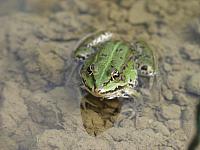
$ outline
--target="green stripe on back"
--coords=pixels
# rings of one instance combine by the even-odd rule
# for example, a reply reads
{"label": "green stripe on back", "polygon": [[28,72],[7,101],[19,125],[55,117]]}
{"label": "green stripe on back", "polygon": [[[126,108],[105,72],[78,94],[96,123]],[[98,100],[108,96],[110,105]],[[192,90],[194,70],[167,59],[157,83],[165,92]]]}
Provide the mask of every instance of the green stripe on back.
{"label": "green stripe on back", "polygon": [[[99,67],[96,69],[98,70],[94,74],[96,81],[96,86],[98,87],[100,86],[107,81],[109,81],[111,77],[110,74],[112,70],[112,66],[119,71],[123,64],[127,61],[126,57],[129,51],[129,47],[124,44],[120,42],[116,42],[108,42],[103,45],[99,48],[99,50],[94,59],[94,65]],[[121,56],[121,60],[120,58]]]}
{"label": "green stripe on back", "polygon": [[[107,79],[108,74],[107,73],[109,68],[110,70],[110,65],[113,59],[113,57],[116,51],[120,44],[120,42],[119,42],[114,45],[112,43],[108,43],[108,46],[107,44],[104,51],[100,51],[103,52],[105,52],[105,56],[106,54],[107,56],[104,60],[103,58],[104,63],[102,63],[103,67],[103,69],[101,66],[101,70],[97,69],[101,72],[99,72],[100,76],[97,78],[95,78],[99,80],[97,82],[96,80],[96,85],[97,87],[101,85],[103,83],[104,83],[106,77]],[[106,49],[107,51],[107,52],[105,51]],[[102,53],[101,53],[99,54],[104,54]],[[100,63],[99,65],[101,65]]]}

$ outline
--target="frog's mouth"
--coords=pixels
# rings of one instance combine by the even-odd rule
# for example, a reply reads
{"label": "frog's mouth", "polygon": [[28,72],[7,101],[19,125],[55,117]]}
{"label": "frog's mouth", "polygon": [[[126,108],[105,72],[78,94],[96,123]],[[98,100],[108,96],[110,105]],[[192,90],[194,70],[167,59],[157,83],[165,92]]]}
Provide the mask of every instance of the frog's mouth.
{"label": "frog's mouth", "polygon": [[126,94],[123,90],[124,87],[122,86],[120,86],[111,91],[105,91],[102,89],[98,89],[92,88],[94,89],[88,89],[86,86],[85,88],[89,93],[96,97],[100,97],[108,99],[113,99],[119,97],[127,98],[130,96]]}

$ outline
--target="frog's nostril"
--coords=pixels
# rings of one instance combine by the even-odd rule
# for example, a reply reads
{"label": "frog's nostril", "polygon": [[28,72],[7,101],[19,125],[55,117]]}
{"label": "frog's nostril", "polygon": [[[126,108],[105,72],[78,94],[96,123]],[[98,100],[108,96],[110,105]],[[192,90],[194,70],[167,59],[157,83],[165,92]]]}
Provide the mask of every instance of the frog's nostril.
{"label": "frog's nostril", "polygon": [[95,93],[100,93],[101,92],[101,88],[96,88],[94,89]]}

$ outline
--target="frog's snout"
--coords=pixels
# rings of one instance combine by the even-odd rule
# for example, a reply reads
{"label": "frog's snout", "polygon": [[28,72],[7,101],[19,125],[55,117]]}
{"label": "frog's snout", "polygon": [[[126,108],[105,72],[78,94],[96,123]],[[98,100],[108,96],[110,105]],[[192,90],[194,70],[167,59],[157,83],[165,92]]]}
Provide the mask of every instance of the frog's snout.
{"label": "frog's snout", "polygon": [[102,90],[102,88],[95,88],[94,91],[95,93],[100,94]]}
{"label": "frog's snout", "polygon": [[104,93],[105,92],[106,92],[104,88],[103,87],[102,85],[101,87],[97,87],[94,89],[94,93],[98,96],[102,96]]}
{"label": "frog's snout", "polygon": [[93,95],[97,97],[101,97],[102,95],[102,90],[97,88],[92,87],[94,88],[90,89],[85,89]]}

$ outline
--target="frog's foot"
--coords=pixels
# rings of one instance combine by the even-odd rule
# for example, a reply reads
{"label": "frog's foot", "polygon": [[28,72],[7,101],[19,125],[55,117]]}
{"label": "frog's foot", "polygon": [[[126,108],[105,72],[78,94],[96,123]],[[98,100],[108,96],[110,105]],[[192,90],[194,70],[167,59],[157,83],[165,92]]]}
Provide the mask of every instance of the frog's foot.
{"label": "frog's foot", "polygon": [[135,110],[136,116],[140,116],[139,115],[142,111],[144,107],[144,100],[142,96],[141,95],[139,99],[134,99],[132,104],[133,106],[131,107]]}
{"label": "frog's foot", "polygon": [[80,106],[85,110],[87,109],[86,104],[88,104],[94,107],[96,107],[98,106],[88,100],[87,98],[82,98]]}
{"label": "frog's foot", "polygon": [[117,116],[117,121],[115,123],[115,127],[123,126],[123,122],[126,120],[134,120],[136,117],[136,113],[133,108],[127,108],[123,109],[122,107],[123,111],[122,109],[121,111],[118,117]]}
{"label": "frog's foot", "polygon": [[[125,110],[121,111],[122,116],[124,116],[124,120],[125,119],[127,119],[132,120],[136,115],[136,113],[133,108],[126,108],[128,109],[123,109]],[[122,117],[122,118],[123,118],[123,117]]]}
{"label": "frog's foot", "polygon": [[86,94],[81,100],[80,105],[81,108],[85,110],[89,107],[98,108],[102,108],[104,104],[104,98],[98,98],[91,95]]}
{"label": "frog's foot", "polygon": [[128,120],[132,120],[136,121],[138,116],[140,116],[142,111],[144,107],[144,102],[141,98],[138,102],[138,99],[131,99],[131,101],[125,102],[124,103],[120,114],[118,118],[118,124],[116,125],[119,125],[122,121],[126,119]]}
{"label": "frog's foot", "polygon": [[128,94],[130,98],[128,99],[132,100],[127,104],[123,104],[125,105],[123,106],[128,105],[128,108],[123,110],[122,113],[127,114],[125,113],[130,114],[128,118],[131,119],[132,119],[134,115],[138,112],[142,112],[141,111],[144,105],[144,100],[142,94],[140,92],[136,91],[131,88],[127,88],[124,92]]}
{"label": "frog's foot", "polygon": [[[157,76],[149,78],[141,77],[139,79],[139,93],[141,93],[141,94],[143,98],[143,99],[148,100],[153,100],[160,99],[161,90],[160,86],[161,88],[161,82]],[[148,79],[147,81],[145,80]]]}

